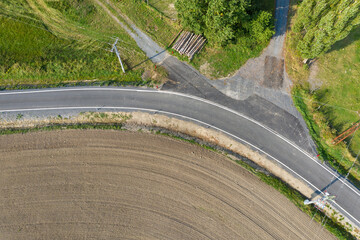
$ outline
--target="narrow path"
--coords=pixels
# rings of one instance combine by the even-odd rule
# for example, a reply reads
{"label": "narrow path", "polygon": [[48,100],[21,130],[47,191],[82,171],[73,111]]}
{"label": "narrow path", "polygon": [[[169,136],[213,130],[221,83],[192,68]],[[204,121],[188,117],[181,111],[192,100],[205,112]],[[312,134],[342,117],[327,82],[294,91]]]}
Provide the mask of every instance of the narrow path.
{"label": "narrow path", "polygon": [[148,36],[139,29],[125,16],[121,14],[120,10],[115,7],[110,1],[106,0],[107,4],[117,11],[120,17],[125,20],[127,24],[131,27],[131,29],[125,24],[121,21],[120,21],[118,17],[114,15],[104,3],[99,0],[94,0],[97,4],[101,6],[107,14],[119,24],[120,24],[123,29],[135,40],[138,46],[142,49],[152,62],[156,63],[160,63],[170,55],[162,48],[156,43]]}
{"label": "narrow path", "polygon": [[[269,127],[287,138],[292,140],[304,149],[312,154],[316,154],[316,147],[308,133],[307,127],[301,116],[294,107],[290,95],[279,90],[264,87],[256,84],[256,80],[234,76],[234,80],[227,80],[228,85],[224,85],[224,80],[213,81],[208,79],[190,65],[166,53],[166,50],[162,48],[139,29],[108,0],[104,0],[108,4],[107,6],[99,0],[93,0],[98,4],[133,37],[139,46],[155,64],[160,64],[166,68],[172,81],[165,84],[161,90],[174,91],[189,94],[210,100],[231,108],[256,120]],[[278,49],[283,44],[287,18],[287,11],[290,0],[277,0],[276,16],[282,20],[277,23],[276,28],[277,32],[270,45],[264,52],[269,52],[269,56],[279,59],[274,56],[280,52]],[[127,26],[122,22],[109,10],[108,6],[114,9],[125,22],[126,20]],[[258,69],[252,67],[252,59],[248,61],[249,66],[247,71],[254,69],[258,73],[253,76],[261,75]],[[246,92],[246,97],[236,97],[241,95]],[[132,29],[127,28],[128,24]]]}

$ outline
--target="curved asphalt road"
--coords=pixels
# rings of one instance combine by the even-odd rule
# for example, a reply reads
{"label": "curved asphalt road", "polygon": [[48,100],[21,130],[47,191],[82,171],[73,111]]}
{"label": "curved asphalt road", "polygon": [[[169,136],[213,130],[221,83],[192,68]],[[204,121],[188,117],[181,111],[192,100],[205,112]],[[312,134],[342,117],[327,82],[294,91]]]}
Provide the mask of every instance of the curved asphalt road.
{"label": "curved asphalt road", "polygon": [[20,113],[35,115],[56,115],[70,112],[93,111],[132,111],[137,110],[155,112],[195,122],[221,131],[263,153],[270,157],[295,176],[306,182],[315,191],[322,191],[326,188],[331,194],[337,195],[335,206],[354,223],[360,226],[360,191],[343,179],[327,167],[323,165],[312,156],[270,129],[232,110],[207,100],[179,93],[140,89],[117,88],[66,88],[62,89],[53,89],[18,91],[8,91],[0,92],[0,114],[16,114]]}

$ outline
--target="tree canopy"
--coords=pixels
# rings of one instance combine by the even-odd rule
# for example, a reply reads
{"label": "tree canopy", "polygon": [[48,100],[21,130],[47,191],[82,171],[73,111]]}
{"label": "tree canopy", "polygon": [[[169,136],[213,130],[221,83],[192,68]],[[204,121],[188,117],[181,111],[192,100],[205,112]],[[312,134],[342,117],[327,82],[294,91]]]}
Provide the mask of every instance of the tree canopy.
{"label": "tree canopy", "polygon": [[[272,13],[267,13],[259,14],[258,12],[253,16],[251,5],[251,0],[181,0],[177,0],[175,4],[182,26],[198,34],[204,34],[207,39],[212,43],[219,45],[224,45],[245,32],[255,34],[257,39],[256,41],[262,41],[266,38],[270,38],[273,33],[272,28]],[[252,22],[252,18],[256,18],[254,22]],[[263,30],[265,34],[258,32]],[[251,30],[252,26],[256,29]]]}
{"label": "tree canopy", "polygon": [[300,40],[298,43],[297,48],[301,55],[305,59],[314,58],[329,50],[334,43],[346,37],[354,27],[360,23],[360,0],[305,0],[301,3],[293,30],[293,31],[301,34]]}

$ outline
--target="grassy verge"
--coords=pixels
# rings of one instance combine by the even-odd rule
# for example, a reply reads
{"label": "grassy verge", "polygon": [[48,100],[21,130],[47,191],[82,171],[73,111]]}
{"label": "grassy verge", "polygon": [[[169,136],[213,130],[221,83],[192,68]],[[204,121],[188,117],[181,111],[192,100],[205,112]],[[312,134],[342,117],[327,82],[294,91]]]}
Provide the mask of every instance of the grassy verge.
{"label": "grassy verge", "polygon": [[0,91],[5,90],[20,90],[31,89],[52,88],[69,87],[92,86],[123,86],[121,87],[128,86],[143,86],[154,87],[154,84],[158,83],[157,82],[149,79],[144,81],[140,76],[136,76],[135,78],[128,78],[118,81],[120,80],[105,80],[101,81],[97,80],[91,81],[85,81],[63,82],[56,83],[50,84],[52,83],[46,84],[24,84],[8,85],[0,86]]}
{"label": "grassy verge", "polygon": [[[336,223],[337,218],[331,217],[327,218],[322,212],[318,211],[312,206],[303,204],[305,197],[299,192],[277,178],[259,171],[243,161],[235,160],[238,164],[261,179],[265,183],[273,187],[286,197],[305,213],[314,218],[314,220],[324,225],[325,228],[339,239],[356,239],[342,226]],[[0,130],[1,135],[5,134],[26,133],[36,131],[45,131],[71,129],[82,129],[125,130],[122,125],[132,116],[119,115],[115,113],[110,114],[102,113],[96,113],[93,112],[89,113],[83,113],[84,119],[87,119],[92,122],[85,122],[78,124],[77,123],[55,124],[40,127],[26,128],[12,128]],[[183,141],[200,146],[208,150],[227,155],[225,153],[207,144],[203,144],[192,138],[188,139],[171,133],[164,133],[160,131],[151,131],[150,127],[150,131],[154,133],[171,137]],[[102,119],[106,121],[109,119],[119,119],[119,123],[101,123]],[[229,157],[232,161],[235,159]]]}
{"label": "grassy verge", "polygon": [[180,25],[174,21],[169,18],[163,13],[158,9],[151,7],[154,5],[147,5],[144,1],[132,0],[112,0],[113,3],[118,10],[129,18],[136,26],[142,30],[163,47],[167,47],[179,31],[180,29]]}
{"label": "grassy verge", "polygon": [[[81,1],[77,0],[73,1],[68,0],[60,1],[28,1],[20,0],[15,3],[0,2],[0,6],[3,10],[0,15],[0,86],[55,84],[88,80],[96,80],[100,81],[113,80],[120,82],[138,82],[144,69],[129,69],[147,58],[123,29],[117,24],[99,7],[89,0]],[[104,50],[110,47],[108,43],[113,41],[112,36],[118,37],[125,47],[119,47],[127,72],[123,74],[115,54]]]}
{"label": "grassy verge", "polygon": [[1,129],[0,131],[0,135],[19,134],[23,134],[31,132],[44,131],[48,131],[74,129],[91,129],[112,130],[123,130],[122,128],[122,124],[112,124],[90,123],[84,124],[80,123],[82,124],[54,124],[47,126],[28,128]]}
{"label": "grassy verge", "polygon": [[214,47],[209,45],[205,45],[204,49],[200,53],[195,55],[191,63],[196,69],[200,70],[200,72],[210,78],[215,79],[223,77],[228,77],[241,67],[248,59],[258,57],[261,53],[264,48],[268,45],[268,42],[262,44],[258,44],[251,39],[247,36],[242,36],[237,39],[235,43],[231,43],[224,47]]}
{"label": "grassy verge", "polygon": [[[360,41],[360,27],[358,27],[352,31],[348,37],[334,45],[331,50],[324,55],[319,57],[317,64],[318,66],[318,72],[316,76],[322,84],[320,88],[312,94],[317,101],[327,103],[327,105],[321,108],[321,112],[327,121],[326,121],[332,130],[335,130],[336,134],[339,134],[346,130],[354,123],[360,121]],[[360,131],[357,131],[349,147],[351,153],[354,156],[360,152]]]}
{"label": "grassy verge", "polygon": [[289,12],[288,19],[288,25],[287,30],[284,50],[285,54],[285,58],[286,70],[288,74],[294,83],[302,83],[306,82],[309,77],[309,69],[307,65],[303,63],[302,59],[299,52],[296,48],[297,44],[300,39],[300,34],[297,34],[291,31],[291,27],[294,22],[296,16],[296,12],[298,7],[298,4],[302,2],[301,0],[290,0]]}
{"label": "grassy verge", "polygon": [[[311,205],[304,205],[303,203],[306,198],[300,193],[296,190],[287,185],[287,184],[276,178],[257,171],[249,166],[245,166],[241,161],[236,161],[241,165],[247,169],[252,173],[260,178],[264,182],[271,186],[277,190],[286,197],[301,210],[312,218],[319,223],[323,225],[325,229],[326,229],[335,236],[339,239],[346,240],[353,239],[357,239],[347,231],[344,226],[337,223],[337,219],[332,218],[327,216],[323,213]],[[327,218],[326,222],[323,220]]]}
{"label": "grassy verge", "polygon": [[[346,147],[346,142],[335,146],[332,143],[332,139],[336,136],[335,132],[328,126],[327,121],[320,109],[323,108],[327,108],[320,102],[316,101],[316,99],[309,90],[298,87],[294,87],[292,92],[294,103],[298,110],[302,115],[308,127],[310,134],[317,145],[317,148],[320,155],[320,159],[327,162],[342,175],[346,175],[356,158],[350,153]],[[357,161],[351,170],[348,177],[351,182],[360,189],[360,163]]]}
{"label": "grassy verge", "polygon": [[[359,160],[355,159],[360,151],[360,130],[350,136],[340,144],[335,146],[331,143],[335,137],[339,135],[360,120],[360,100],[359,96],[360,86],[359,82],[360,76],[360,26],[350,33],[348,37],[343,40],[336,43],[330,51],[318,57],[316,64],[316,72],[311,73],[318,86],[314,91],[308,89],[314,89],[308,81],[309,75],[309,70],[305,68],[295,47],[299,36],[288,29],[286,44],[286,59],[287,71],[295,84],[293,91],[293,97],[295,105],[303,116],[310,131],[311,136],[317,144],[319,153],[322,160],[326,161],[342,175],[346,175],[354,162],[354,165],[349,175],[349,179],[358,187],[360,187],[360,167]],[[291,7],[289,25],[289,29],[292,22],[296,17],[297,4],[301,1],[295,0],[291,0]]]}

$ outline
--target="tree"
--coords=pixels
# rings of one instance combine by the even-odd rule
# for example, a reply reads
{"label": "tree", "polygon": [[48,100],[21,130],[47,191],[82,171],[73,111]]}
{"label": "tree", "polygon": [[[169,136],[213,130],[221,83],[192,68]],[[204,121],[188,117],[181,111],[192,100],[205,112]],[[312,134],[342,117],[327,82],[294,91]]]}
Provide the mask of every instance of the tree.
{"label": "tree", "polygon": [[248,21],[249,16],[248,15],[247,10],[250,6],[250,0],[180,0],[176,0],[175,6],[178,12],[179,19],[181,20],[182,26],[198,34],[204,34],[209,41],[218,45],[225,45],[230,40],[234,38],[237,32],[241,30],[244,22]]}
{"label": "tree", "polygon": [[242,23],[247,21],[248,15],[246,10],[250,5],[249,0],[211,0],[209,2],[207,11],[205,17],[205,23],[206,27],[205,31],[205,35],[208,40],[216,43],[219,45],[224,45],[230,40],[234,38],[238,30],[242,29]]}
{"label": "tree", "polygon": [[175,6],[177,10],[178,14],[178,16],[181,21],[182,26],[191,30],[197,34],[201,34],[204,32],[205,28],[205,19],[204,17],[206,13],[208,6],[208,4],[209,0],[205,0],[201,1],[197,0],[179,0],[175,2]]}
{"label": "tree", "polygon": [[301,35],[300,41],[298,43],[297,48],[304,59],[314,58],[329,50],[334,43],[346,37],[354,27],[360,23],[360,0],[304,0],[299,9],[298,14],[293,30]]}
{"label": "tree", "polygon": [[273,29],[273,27],[272,14],[268,12],[265,11],[261,11],[256,17],[256,18],[252,20],[249,29],[251,36],[260,44],[265,42],[270,39],[275,32]]}

